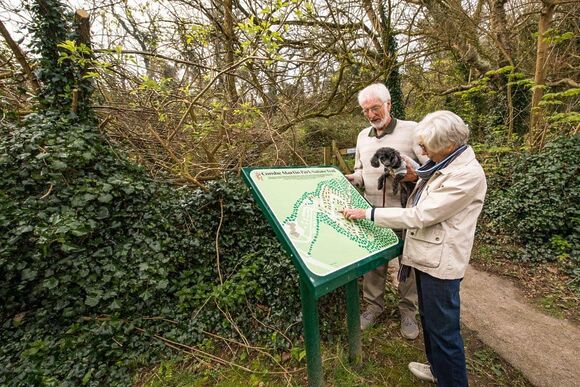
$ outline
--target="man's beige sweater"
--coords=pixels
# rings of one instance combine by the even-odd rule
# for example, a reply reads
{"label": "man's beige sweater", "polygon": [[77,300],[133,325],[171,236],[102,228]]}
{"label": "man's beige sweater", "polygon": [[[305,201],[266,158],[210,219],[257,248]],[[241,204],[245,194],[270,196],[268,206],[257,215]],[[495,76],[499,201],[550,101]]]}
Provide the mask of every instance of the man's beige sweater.
{"label": "man's beige sweater", "polygon": [[353,183],[360,187],[364,187],[364,195],[371,205],[378,207],[401,207],[399,198],[392,194],[392,178],[387,179],[385,184],[384,203],[383,202],[383,191],[379,191],[377,187],[378,180],[384,171],[382,166],[375,168],[370,164],[370,160],[378,149],[384,147],[390,147],[398,150],[401,154],[405,155],[422,164],[427,161],[427,157],[423,155],[421,149],[415,139],[414,133],[417,123],[412,121],[404,121],[393,118],[380,137],[376,137],[376,131],[372,126],[364,129],[358,135],[356,148],[354,179]]}

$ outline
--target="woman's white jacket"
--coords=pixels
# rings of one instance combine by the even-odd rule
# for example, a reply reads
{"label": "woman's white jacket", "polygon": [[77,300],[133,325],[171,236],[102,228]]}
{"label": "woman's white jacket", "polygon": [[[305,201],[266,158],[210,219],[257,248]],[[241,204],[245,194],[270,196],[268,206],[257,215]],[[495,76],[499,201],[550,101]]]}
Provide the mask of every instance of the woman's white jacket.
{"label": "woman's white jacket", "polygon": [[477,219],[482,209],[487,187],[485,174],[474,153],[473,148],[469,147],[446,167],[434,173],[427,183],[416,206],[412,206],[416,192],[412,193],[406,208],[375,208],[374,219],[376,224],[396,229],[407,229],[401,262],[439,279],[454,279],[463,278],[469,261],[474,240]]}

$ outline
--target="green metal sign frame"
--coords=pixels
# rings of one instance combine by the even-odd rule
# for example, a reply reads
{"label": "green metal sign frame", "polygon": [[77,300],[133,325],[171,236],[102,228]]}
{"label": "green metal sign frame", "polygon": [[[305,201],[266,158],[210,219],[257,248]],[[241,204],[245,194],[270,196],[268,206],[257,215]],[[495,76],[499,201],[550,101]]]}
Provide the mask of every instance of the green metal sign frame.
{"label": "green metal sign frame", "polygon": [[[273,214],[268,200],[262,193],[252,177],[252,171],[259,170],[302,170],[306,173],[322,168],[328,169],[331,167],[263,167],[251,168],[242,168],[242,176],[282,245],[292,260],[298,272],[300,279],[300,294],[302,305],[302,318],[304,326],[304,340],[306,348],[306,356],[308,376],[308,385],[313,386],[322,386],[322,362],[320,352],[320,336],[318,312],[318,299],[341,286],[345,286],[349,350],[349,356],[351,360],[358,363],[362,358],[362,350],[360,324],[359,292],[357,279],[364,274],[384,264],[401,254],[403,243],[399,240],[395,245],[388,247],[339,269],[324,276],[320,276],[313,273],[302,260],[298,252],[284,230],[283,226]],[[341,174],[342,178],[347,179]]]}
{"label": "green metal sign frame", "polygon": [[273,214],[267,199],[263,195],[251,176],[252,171],[256,170],[275,169],[279,170],[290,169],[303,169],[316,170],[316,168],[330,168],[328,167],[259,167],[253,168],[247,167],[242,169],[242,176],[285,250],[289,255],[298,271],[300,280],[300,289],[307,362],[308,381],[310,386],[321,386],[323,378],[320,345],[319,320],[317,302],[323,296],[340,287],[345,285],[348,335],[349,339],[349,358],[355,362],[360,362],[362,358],[362,349],[359,317],[360,313],[359,302],[359,292],[357,279],[366,273],[384,264],[401,254],[403,242],[400,240],[394,245],[341,268],[324,276],[319,276],[311,272],[300,257],[300,255],[288,237],[281,224]]}

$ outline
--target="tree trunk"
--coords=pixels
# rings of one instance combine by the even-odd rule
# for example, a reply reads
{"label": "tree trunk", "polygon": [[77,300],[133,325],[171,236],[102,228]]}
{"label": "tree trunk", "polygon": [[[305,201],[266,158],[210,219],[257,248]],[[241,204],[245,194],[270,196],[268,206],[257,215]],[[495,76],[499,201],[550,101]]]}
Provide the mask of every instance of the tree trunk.
{"label": "tree trunk", "polygon": [[75,13],[75,17],[74,18],[78,36],[79,36],[79,43],[84,43],[87,47],[91,47],[90,25],[89,14],[86,10],[82,9],[77,9]]}
{"label": "tree trunk", "polygon": [[[515,68],[512,57],[513,53],[513,47],[507,25],[507,19],[505,10],[506,0],[493,0],[491,3],[491,9],[490,18],[491,30],[500,51],[498,61],[499,67],[512,66],[510,74],[514,74]],[[514,126],[513,88],[509,81],[509,75],[500,75],[502,84],[505,85],[507,109],[508,116],[507,121],[508,130],[506,139],[509,143],[512,137]]]}
{"label": "tree trunk", "polygon": [[512,43],[510,40],[510,33],[507,26],[507,19],[505,7],[507,0],[493,0],[491,4],[490,21],[492,33],[501,52],[498,59],[500,67],[503,67],[509,65],[513,65],[512,54],[513,56],[513,48]]}
{"label": "tree trunk", "polygon": [[[224,27],[225,39],[226,61],[226,67],[231,67],[234,63],[234,30],[232,8],[232,0],[224,0]],[[230,73],[225,74],[226,80],[226,87],[230,101],[234,104],[237,102],[238,98],[235,82],[235,76]]]}
{"label": "tree trunk", "polygon": [[[77,43],[86,45],[89,48],[91,48],[90,31],[90,24],[89,13],[83,9],[76,9],[74,17],[74,22],[76,33],[78,37]],[[78,88],[78,84],[72,91],[72,95],[71,112],[77,114],[78,114],[78,107],[80,102],[82,107],[86,109],[88,105],[88,101],[87,96],[83,94],[83,90]],[[83,75],[87,73],[90,69],[86,64],[81,70]]]}
{"label": "tree trunk", "polygon": [[546,67],[549,45],[544,37],[546,32],[550,27],[557,3],[547,0],[542,0],[543,5],[540,16],[538,29],[537,52],[535,70],[534,85],[532,97],[530,129],[527,139],[527,144],[530,149],[537,150],[541,149],[544,144],[546,128],[544,124],[543,114],[539,105],[544,93],[546,74]]}
{"label": "tree trunk", "polygon": [[[405,110],[403,93],[401,87],[401,79],[399,70],[399,66],[397,62],[397,43],[394,35],[395,33],[391,25],[392,5],[390,0],[380,3],[379,7],[381,26],[380,30],[383,49],[385,53],[383,61],[383,69],[388,75],[385,84],[389,89],[391,96],[391,114],[395,117],[401,119],[405,119]],[[388,8],[389,9],[385,9],[385,3]]]}

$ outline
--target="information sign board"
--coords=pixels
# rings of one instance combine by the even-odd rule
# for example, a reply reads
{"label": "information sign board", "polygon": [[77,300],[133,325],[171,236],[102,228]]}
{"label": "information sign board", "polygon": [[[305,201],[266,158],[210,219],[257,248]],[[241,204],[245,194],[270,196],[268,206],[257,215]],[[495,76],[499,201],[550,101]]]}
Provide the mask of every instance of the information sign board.
{"label": "information sign board", "polygon": [[246,177],[270,220],[291,250],[304,264],[309,271],[318,276],[326,276],[363,259],[380,254],[398,243],[398,238],[391,229],[377,226],[372,222],[365,220],[354,221],[346,220],[340,211],[345,208],[370,208],[369,204],[336,167],[309,167],[293,168],[265,168],[244,170]]}

